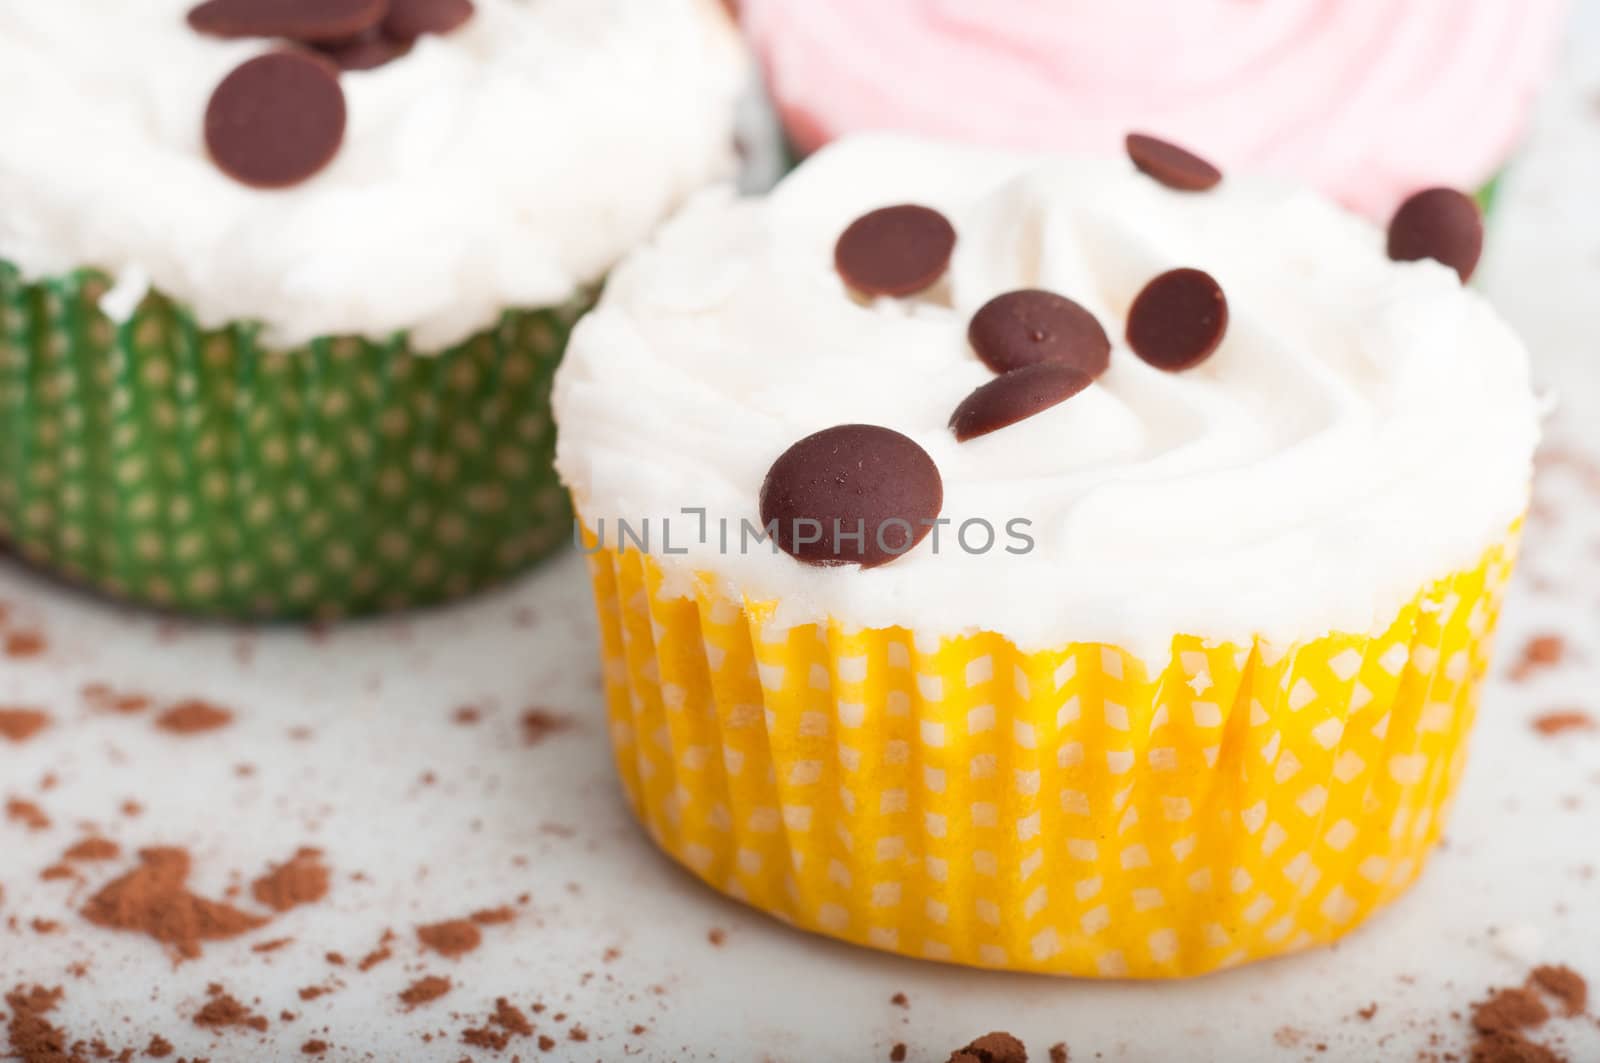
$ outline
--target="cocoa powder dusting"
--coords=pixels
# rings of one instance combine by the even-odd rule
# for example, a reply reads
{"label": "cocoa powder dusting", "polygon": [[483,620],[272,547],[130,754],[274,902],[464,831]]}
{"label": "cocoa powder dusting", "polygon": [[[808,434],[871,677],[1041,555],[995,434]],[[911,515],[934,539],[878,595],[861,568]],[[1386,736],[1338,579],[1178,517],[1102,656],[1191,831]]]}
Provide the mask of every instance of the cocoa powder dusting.
{"label": "cocoa powder dusting", "polygon": [[75,844],[63,853],[63,860],[75,862],[96,862],[116,859],[120,854],[120,848],[115,842],[100,837],[89,837]]}
{"label": "cocoa powder dusting", "polygon": [[536,707],[526,710],[521,717],[521,725],[525,744],[531,746],[539,745],[548,738],[570,728],[572,723],[570,717],[554,713],[546,709]]}
{"label": "cocoa powder dusting", "polygon": [[156,726],[166,732],[178,735],[190,735],[208,732],[228,726],[233,720],[233,712],[197,698],[178,702],[156,718]]}
{"label": "cocoa powder dusting", "polygon": [[302,1046],[300,1050],[302,1054],[309,1055],[322,1055],[328,1050],[329,1046],[327,1042],[320,1040],[315,1039],[306,1041]]}
{"label": "cocoa powder dusting", "polygon": [[480,910],[471,914],[470,920],[480,926],[491,926],[508,924],[514,921],[516,917],[516,911],[508,905],[496,908]]}
{"label": "cocoa powder dusting", "polygon": [[297,906],[318,902],[326,896],[329,890],[329,871],[323,863],[321,851],[313,848],[301,848],[289,861],[276,867],[252,884],[252,895],[259,904],[281,913]]}
{"label": "cocoa powder dusting", "polygon": [[85,906],[81,913],[88,922],[109,929],[142,933],[171,948],[179,959],[193,959],[201,954],[201,942],[231,939],[263,926],[268,920],[198,896],[185,889],[192,862],[187,850],[168,847],[146,849],[139,852],[139,866],[107,884]]}
{"label": "cocoa powder dusting", "polygon": [[452,920],[418,927],[417,935],[422,946],[448,958],[456,958],[474,950],[481,944],[481,932],[470,920]]}
{"label": "cocoa powder dusting", "polygon": [[37,804],[23,799],[12,798],[7,800],[5,807],[6,817],[32,831],[44,831],[50,828],[51,820]]}
{"label": "cocoa powder dusting", "polygon": [[1534,718],[1532,725],[1535,731],[1546,738],[1573,732],[1594,731],[1598,725],[1593,717],[1580,710],[1561,710],[1545,713]]}
{"label": "cocoa powder dusting", "polygon": [[1570,967],[1559,965],[1544,965],[1535,968],[1531,973],[1531,982],[1560,1003],[1564,1015],[1570,1017],[1583,1014],[1587,1008],[1588,998],[1588,988],[1586,980]]}
{"label": "cocoa powder dusting", "polygon": [[1058,1043],[1053,1045],[1049,1049],[1050,1063],[1069,1063],[1070,1055],[1069,1050],[1065,1043]]}
{"label": "cocoa powder dusting", "polygon": [[50,724],[51,718],[46,712],[33,709],[9,707],[0,709],[0,738],[18,744],[29,740]]}
{"label": "cocoa powder dusting", "polygon": [[48,643],[42,634],[34,631],[22,631],[9,633],[5,639],[5,652],[7,656],[16,659],[25,659],[35,657],[43,653],[48,648]]}
{"label": "cocoa powder dusting", "polygon": [[409,1008],[414,1008],[432,1002],[447,994],[453,987],[450,978],[439,976],[426,976],[413,983],[399,994],[401,1002]]}
{"label": "cocoa powder dusting", "polygon": [[255,1014],[245,1005],[227,992],[219,984],[212,984],[207,990],[209,999],[194,1017],[195,1025],[210,1029],[219,1029],[241,1027],[264,1033],[270,1025],[265,1017]]}
{"label": "cocoa powder dusting", "polygon": [[173,1050],[172,1044],[159,1035],[153,1035],[144,1052],[145,1057],[161,1059],[172,1054]]}
{"label": "cocoa powder dusting", "polygon": [[1541,634],[1530,639],[1524,646],[1520,657],[1511,670],[1511,678],[1516,681],[1525,681],[1537,672],[1560,665],[1566,654],[1566,642],[1562,636],[1554,634]]}
{"label": "cocoa powder dusting", "polygon": [[7,1030],[12,1054],[25,1063],[77,1063],[82,1057],[76,1053],[69,1053],[67,1035],[45,1018],[60,1003],[63,993],[60,987],[51,988],[18,986],[4,997],[10,1015]]}

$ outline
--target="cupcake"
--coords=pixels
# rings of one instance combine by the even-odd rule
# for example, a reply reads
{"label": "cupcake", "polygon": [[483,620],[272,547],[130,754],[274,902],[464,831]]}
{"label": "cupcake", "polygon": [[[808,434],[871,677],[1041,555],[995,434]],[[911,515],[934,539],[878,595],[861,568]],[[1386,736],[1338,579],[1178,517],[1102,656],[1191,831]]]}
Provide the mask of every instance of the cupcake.
{"label": "cupcake", "polygon": [[1442,189],[1409,203],[1386,232],[1310,193],[1226,173],[1174,145],[1135,137],[1121,160],[1023,156],[886,135],[846,140],[817,154],[764,201],[701,196],[615,273],[597,310],[579,325],[555,387],[559,468],[587,529],[616,762],[631,805],[656,843],[711,886],[794,925],[877,949],[962,964],[1086,976],[1189,976],[1334,940],[1406,889],[1439,836],[1456,784],[1528,493],[1539,420],[1524,347],[1464,279],[1476,261],[1482,221],[1466,195]]}
{"label": "cupcake", "polygon": [[314,5],[255,0],[55,0],[0,10],[0,96],[15,101],[0,135],[0,540],[37,565],[120,598],[209,615],[269,618],[341,615],[437,602],[507,578],[572,537],[570,510],[554,472],[549,389],[569,331],[613,263],[694,190],[732,170],[732,125],[744,67],[728,15],[714,0],[334,0]]}
{"label": "cupcake", "polygon": [[1116,154],[1125,131],[1134,129],[1204,147],[1222,164],[1307,183],[1340,202],[1381,221],[1412,191],[1440,184],[1491,192],[1491,182],[1513,153],[1560,30],[1563,0],[1414,0],[1404,3],[1303,0],[1265,4],[1212,0],[1175,4],[1162,0],[953,3],[940,0],[746,0],[745,21],[793,140],[805,152],[851,132],[906,130],[1022,150]]}

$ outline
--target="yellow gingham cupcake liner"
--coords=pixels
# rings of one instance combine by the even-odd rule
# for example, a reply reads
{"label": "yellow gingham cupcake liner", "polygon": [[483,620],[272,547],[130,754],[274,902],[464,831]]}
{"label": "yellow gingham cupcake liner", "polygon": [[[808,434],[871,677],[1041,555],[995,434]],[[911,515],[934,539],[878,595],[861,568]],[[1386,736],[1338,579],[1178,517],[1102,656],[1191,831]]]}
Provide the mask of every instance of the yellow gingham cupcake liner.
{"label": "yellow gingham cupcake liner", "polygon": [[1520,524],[1471,568],[1424,587],[1380,636],[1333,634],[1296,646],[1234,645],[1176,636],[1169,659],[1153,666],[1117,646],[1084,643],[1028,654],[993,632],[942,639],[902,628],[854,630],[835,622],[779,630],[772,604],[728,600],[704,577],[692,598],[664,596],[658,561],[633,550],[591,553],[615,757],[630,804],[658,845],[714,888],[802,928],[881,950],[967,965],[1093,977],[1161,978],[1195,975],[1333,941],[1412,884],[1439,835],[1460,773],[1503,588],[1512,569]]}

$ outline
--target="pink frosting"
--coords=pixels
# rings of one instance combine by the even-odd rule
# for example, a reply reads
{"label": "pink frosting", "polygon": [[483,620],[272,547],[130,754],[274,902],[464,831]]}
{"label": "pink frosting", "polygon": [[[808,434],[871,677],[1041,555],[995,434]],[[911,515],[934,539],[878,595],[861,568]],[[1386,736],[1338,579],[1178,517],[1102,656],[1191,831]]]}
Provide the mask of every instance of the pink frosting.
{"label": "pink frosting", "polygon": [[1095,153],[1120,152],[1123,134],[1134,129],[1178,141],[1222,165],[1305,180],[1363,213],[1382,218],[1409,192],[1440,183],[1471,190],[1491,179],[1513,151],[1560,29],[1564,0],[743,0],[745,23],[769,70],[771,86],[794,140],[805,151],[853,131],[899,129],[1017,148]]}

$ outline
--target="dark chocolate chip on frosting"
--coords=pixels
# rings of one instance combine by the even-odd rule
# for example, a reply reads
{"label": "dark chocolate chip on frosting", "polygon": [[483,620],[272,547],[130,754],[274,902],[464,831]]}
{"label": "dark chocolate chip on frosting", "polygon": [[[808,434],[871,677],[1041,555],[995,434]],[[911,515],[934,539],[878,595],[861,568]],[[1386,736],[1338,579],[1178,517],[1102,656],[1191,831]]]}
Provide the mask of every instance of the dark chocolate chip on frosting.
{"label": "dark chocolate chip on frosting", "polygon": [[1166,141],[1145,134],[1129,133],[1125,140],[1126,151],[1138,169],[1167,187],[1182,191],[1203,191],[1214,187],[1222,180],[1222,173],[1215,166],[1185,149]]}
{"label": "dark chocolate chip on frosting", "polygon": [[964,442],[1019,422],[1063,402],[1077,394],[1093,383],[1094,377],[1070,365],[1058,362],[1040,362],[1005,373],[974,390],[956,409],[949,423],[958,440]]}
{"label": "dark chocolate chip on frosting", "polygon": [[447,35],[472,18],[475,9],[472,0],[390,0],[388,13],[383,22],[384,32],[390,37],[402,41],[413,40],[425,34]]}
{"label": "dark chocolate chip on frosting", "polygon": [[759,502],[761,519],[780,548],[798,560],[813,565],[859,564],[867,568],[890,562],[911,549],[929,533],[943,506],[943,482],[933,459],[914,440],[887,428],[860,423],[831,427],[800,440],[783,453],[771,467],[761,488]]}
{"label": "dark chocolate chip on frosting", "polygon": [[1412,261],[1428,258],[1434,259],[1456,270],[1463,283],[1470,279],[1478,263],[1483,248],[1484,232],[1481,210],[1472,198],[1454,189],[1438,187],[1416,193],[1403,202],[1391,220],[1388,231],[1387,246],[1388,257],[1397,261]]}
{"label": "dark chocolate chip on frosting", "polygon": [[1027,289],[1002,294],[989,301],[974,315],[968,330],[969,340],[979,359],[999,374],[1044,361],[1063,363],[1095,378],[1109,367],[1110,342],[1102,326],[1090,312],[1072,300],[1047,290]]}
{"label": "dark chocolate chip on frosting", "polygon": [[957,237],[953,226],[941,213],[925,206],[906,204],[877,209],[856,219],[838,239],[835,250],[835,268],[851,288],[866,296],[909,296],[936,284],[948,267]]}
{"label": "dark chocolate chip on frosting", "polygon": [[354,38],[378,26],[390,12],[389,0],[206,0],[188,13],[189,26],[200,32],[220,37],[277,37],[305,43],[335,42]]}
{"label": "dark chocolate chip on frosting", "polygon": [[1201,363],[1217,349],[1226,333],[1229,317],[1226,296],[1217,281],[1202,270],[1181,267],[1162,274],[1150,281],[1134,300],[1127,320],[1126,339],[1133,351],[1146,362],[1157,368],[1174,372],[1189,369]]}
{"label": "dark chocolate chip on frosting", "polygon": [[264,190],[291,187],[318,173],[336,156],[343,139],[347,116],[345,99],[334,66],[322,57],[284,49],[249,60],[229,74],[214,92],[205,114],[204,135],[212,158],[225,173],[244,184]]}
{"label": "dark chocolate chip on frosting", "polygon": [[318,50],[329,58],[343,71],[363,71],[375,69],[404,56],[412,49],[414,42],[410,40],[401,40],[388,36],[378,27],[366,33],[344,41],[319,45]]}

